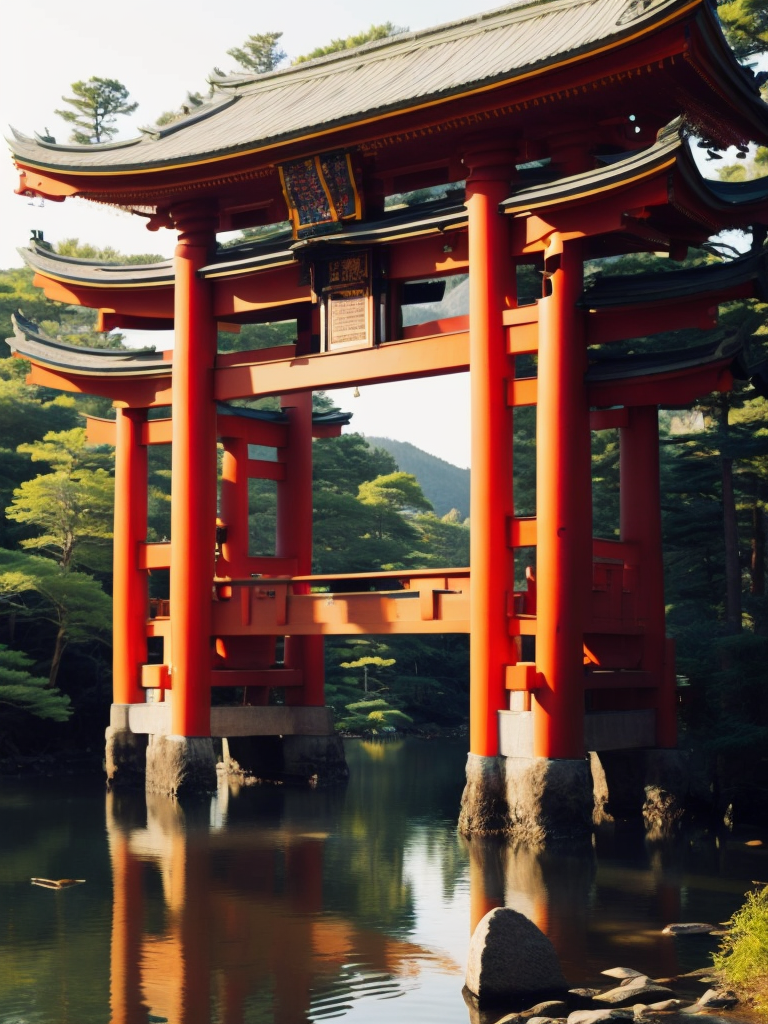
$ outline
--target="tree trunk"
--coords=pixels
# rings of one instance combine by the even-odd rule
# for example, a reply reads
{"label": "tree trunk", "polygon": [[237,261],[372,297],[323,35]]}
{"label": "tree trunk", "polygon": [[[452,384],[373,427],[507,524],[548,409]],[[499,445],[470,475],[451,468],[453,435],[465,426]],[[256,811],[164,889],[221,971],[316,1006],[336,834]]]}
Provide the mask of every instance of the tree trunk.
{"label": "tree trunk", "polygon": [[738,528],[733,479],[733,460],[727,453],[729,449],[729,409],[727,396],[721,396],[720,407],[721,464],[723,518],[725,558],[725,616],[727,633],[732,635],[741,632],[742,626],[741,570],[739,557]]}
{"label": "tree trunk", "polygon": [[737,520],[734,494],[732,461],[731,457],[721,456],[723,516],[725,551],[725,581],[726,585],[725,604],[726,629],[729,634],[735,634],[741,631],[742,626],[741,603],[741,571],[739,557]]}
{"label": "tree trunk", "polygon": [[64,628],[61,624],[57,631],[49,676],[48,687],[53,689],[56,685],[60,665],[66,645],[66,633]]}
{"label": "tree trunk", "polygon": [[765,541],[764,512],[762,507],[756,499],[752,509],[752,529],[751,552],[751,578],[750,593],[762,597],[765,593]]}

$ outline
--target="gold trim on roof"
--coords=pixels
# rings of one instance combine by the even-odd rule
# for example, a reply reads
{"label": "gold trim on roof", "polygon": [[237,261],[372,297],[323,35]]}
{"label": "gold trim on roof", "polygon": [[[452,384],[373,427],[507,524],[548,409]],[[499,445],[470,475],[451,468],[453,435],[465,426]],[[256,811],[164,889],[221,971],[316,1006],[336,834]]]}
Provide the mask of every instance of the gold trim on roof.
{"label": "gold trim on roof", "polygon": [[635,33],[614,40],[601,46],[562,60],[461,92],[390,111],[384,111],[370,116],[279,141],[274,141],[235,152],[150,167],[137,167],[117,170],[99,169],[62,169],[55,165],[38,163],[30,159],[14,158],[17,166],[42,171],[55,171],[63,175],[78,177],[108,177],[151,174],[201,166],[254,155],[271,149],[280,148],[327,136],[346,127],[358,127],[446,104],[456,100],[482,94],[547,74],[564,67],[589,60],[603,53],[615,50],[653,33],[667,25],[679,20],[691,10],[702,5],[702,0],[691,1],[660,20],[646,25]]}

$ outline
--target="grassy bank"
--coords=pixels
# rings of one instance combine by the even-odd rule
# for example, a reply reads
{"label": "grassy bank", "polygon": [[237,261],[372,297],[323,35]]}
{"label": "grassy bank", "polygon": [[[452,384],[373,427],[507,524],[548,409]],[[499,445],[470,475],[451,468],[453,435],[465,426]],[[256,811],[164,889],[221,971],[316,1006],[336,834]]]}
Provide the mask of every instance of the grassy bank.
{"label": "grassy bank", "polygon": [[748,893],[745,904],[734,914],[729,923],[729,931],[714,958],[714,965],[728,987],[734,989],[741,998],[753,1005],[756,1010],[768,1013],[768,884],[761,889]]}

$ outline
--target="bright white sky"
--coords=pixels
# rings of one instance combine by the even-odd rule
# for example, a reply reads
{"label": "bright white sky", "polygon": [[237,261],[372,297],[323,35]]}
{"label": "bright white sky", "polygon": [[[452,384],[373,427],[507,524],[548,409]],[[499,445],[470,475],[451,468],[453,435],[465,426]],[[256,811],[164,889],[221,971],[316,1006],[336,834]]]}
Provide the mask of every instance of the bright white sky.
{"label": "bright white sky", "polygon": [[[389,0],[375,7],[350,0],[286,0],[269,11],[245,0],[133,0],[129,3],[82,0],[75,4],[52,0],[39,0],[33,5],[5,3],[0,14],[0,32],[4,42],[0,73],[0,123],[6,135],[10,125],[27,134],[46,130],[64,142],[70,127],[53,113],[72,82],[95,75],[123,81],[140,108],[119,127],[122,139],[136,135],[138,126],[152,123],[161,111],[178,107],[189,90],[205,91],[207,74],[216,66],[228,72],[236,67],[226,50],[242,44],[249,34],[283,30],[282,47],[291,56],[305,53],[335,37],[346,36],[387,20],[414,30],[471,15],[500,5],[492,0]],[[468,375],[464,374],[428,380],[361,388],[361,398],[353,398],[350,389],[333,394],[339,405],[354,412],[353,430],[410,442],[461,467],[469,466],[469,410]],[[23,265],[15,249],[26,244],[32,229],[42,230],[48,242],[74,237],[100,247],[110,245],[126,253],[157,252],[169,257],[175,240],[170,232],[149,233],[139,219],[77,200],[41,204],[13,194],[19,180],[10,159],[0,159],[0,268]],[[136,332],[136,340],[166,348],[171,342],[156,333]]]}

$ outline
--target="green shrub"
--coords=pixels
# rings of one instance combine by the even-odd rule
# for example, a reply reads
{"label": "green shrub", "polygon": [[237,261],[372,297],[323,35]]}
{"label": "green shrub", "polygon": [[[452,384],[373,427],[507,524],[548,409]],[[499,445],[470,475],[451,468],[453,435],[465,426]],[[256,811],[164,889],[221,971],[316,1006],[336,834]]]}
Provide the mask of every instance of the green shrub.
{"label": "green shrub", "polygon": [[768,885],[761,890],[748,893],[746,902],[729,920],[729,930],[713,960],[715,968],[720,972],[727,984],[739,991],[742,996],[748,998],[758,1010],[768,1011]]}
{"label": "green shrub", "polygon": [[361,701],[346,705],[346,710],[352,713],[338,722],[338,727],[347,732],[370,734],[377,734],[381,731],[391,731],[397,728],[406,728],[412,724],[413,719],[398,709],[391,707],[385,699],[375,698]]}

